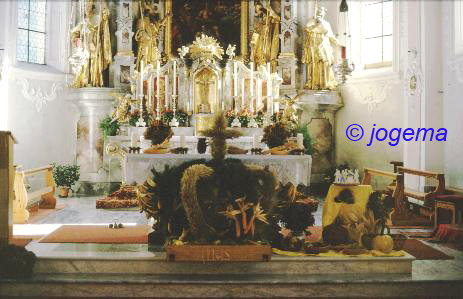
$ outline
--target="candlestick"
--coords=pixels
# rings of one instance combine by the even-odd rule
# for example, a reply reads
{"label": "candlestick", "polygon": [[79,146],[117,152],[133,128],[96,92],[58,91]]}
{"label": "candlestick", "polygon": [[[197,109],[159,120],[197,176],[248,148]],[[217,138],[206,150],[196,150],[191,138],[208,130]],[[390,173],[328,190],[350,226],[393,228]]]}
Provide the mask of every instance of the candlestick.
{"label": "candlestick", "polygon": [[262,82],[260,78],[257,78],[257,89],[256,96],[257,94],[256,103],[256,110],[257,112],[259,108],[260,109],[262,102],[261,104],[262,90]]}
{"label": "candlestick", "polygon": [[271,78],[269,78],[267,82],[267,111],[269,115],[273,115],[273,107],[272,90],[272,85]]}
{"label": "candlestick", "polygon": [[176,93],[177,89],[176,82],[177,78],[176,77],[176,73],[177,69],[176,64],[176,60],[174,60],[173,63],[173,95],[174,95],[178,94]]}

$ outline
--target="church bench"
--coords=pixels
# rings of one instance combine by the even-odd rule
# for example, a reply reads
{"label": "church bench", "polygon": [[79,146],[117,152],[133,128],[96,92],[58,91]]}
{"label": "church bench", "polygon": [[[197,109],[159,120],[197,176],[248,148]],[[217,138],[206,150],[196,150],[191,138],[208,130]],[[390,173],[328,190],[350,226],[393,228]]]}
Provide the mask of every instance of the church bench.
{"label": "church bench", "polygon": [[437,181],[435,189],[429,192],[423,192],[416,190],[408,188],[404,188],[404,196],[409,197],[415,199],[415,201],[408,200],[408,204],[413,205],[422,215],[430,218],[434,216],[434,209],[435,199],[437,195],[441,195],[445,193],[445,178],[443,173],[439,173],[435,172],[419,170],[400,166],[397,167],[398,172],[405,175],[406,174],[428,178]]}
{"label": "church bench", "polygon": [[398,212],[405,210],[405,207],[403,199],[404,193],[404,175],[399,173],[391,172],[384,171],[371,168],[364,168],[364,176],[362,182],[363,185],[371,185],[371,180],[373,176],[377,176],[387,178],[393,181],[387,186],[387,190],[389,190],[392,194],[394,201],[395,210]]}
{"label": "church bench", "polygon": [[[56,199],[54,195],[56,188],[52,173],[53,165],[48,165],[46,166],[23,171],[19,165],[15,173],[14,188],[15,197],[13,203],[13,222],[17,224],[26,223],[29,218],[29,210],[38,210],[39,208],[46,209],[54,209],[56,204]],[[45,186],[37,190],[28,192],[26,186],[26,178],[37,174],[44,174],[45,178]]]}

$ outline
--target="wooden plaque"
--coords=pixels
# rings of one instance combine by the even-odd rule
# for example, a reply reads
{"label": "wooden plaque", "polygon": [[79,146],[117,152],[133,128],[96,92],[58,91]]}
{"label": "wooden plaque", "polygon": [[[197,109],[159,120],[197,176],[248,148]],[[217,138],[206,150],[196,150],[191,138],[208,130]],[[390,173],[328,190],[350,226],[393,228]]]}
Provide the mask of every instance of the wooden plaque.
{"label": "wooden plaque", "polygon": [[166,257],[168,261],[191,262],[234,262],[253,261],[255,262],[270,261],[272,254],[272,250],[270,245],[177,245],[169,245],[166,249]]}

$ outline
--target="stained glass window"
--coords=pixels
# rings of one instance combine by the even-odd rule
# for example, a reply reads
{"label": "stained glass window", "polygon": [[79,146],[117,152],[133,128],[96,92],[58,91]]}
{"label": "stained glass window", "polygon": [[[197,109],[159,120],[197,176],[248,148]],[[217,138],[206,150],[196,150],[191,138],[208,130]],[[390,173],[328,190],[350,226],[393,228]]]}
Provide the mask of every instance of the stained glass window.
{"label": "stained glass window", "polygon": [[45,64],[45,43],[46,35],[45,31],[46,25],[46,0],[17,0],[18,8],[18,18],[17,41],[17,60],[20,61],[39,64]]}

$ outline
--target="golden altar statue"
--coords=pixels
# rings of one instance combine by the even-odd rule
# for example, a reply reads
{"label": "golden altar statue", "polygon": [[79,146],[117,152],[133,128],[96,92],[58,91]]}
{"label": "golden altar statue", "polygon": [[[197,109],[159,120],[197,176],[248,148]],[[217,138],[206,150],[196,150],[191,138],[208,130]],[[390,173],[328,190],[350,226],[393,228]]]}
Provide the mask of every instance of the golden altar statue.
{"label": "golden altar statue", "polygon": [[75,88],[87,87],[89,84],[93,87],[101,87],[104,85],[103,78],[103,71],[107,69],[112,62],[112,58],[111,41],[109,27],[109,17],[110,13],[109,9],[105,6],[100,5],[100,12],[99,19],[95,14],[95,6],[91,0],[86,5],[84,20],[71,30],[71,40],[74,47],[78,48],[82,47],[89,53],[89,57],[75,75],[74,83],[71,85]]}
{"label": "golden altar statue", "polygon": [[308,22],[304,30],[306,33],[306,37],[304,43],[304,53],[301,62],[307,64],[307,80],[304,87],[307,89],[316,90],[332,90],[336,88],[337,83],[335,79],[333,67],[336,53],[335,50],[338,45],[338,41],[332,31],[330,24],[324,19],[327,11],[324,7],[319,7],[316,11],[315,17]]}
{"label": "golden altar statue", "polygon": [[256,9],[256,16],[261,19],[255,23],[253,32],[251,38],[251,59],[257,66],[264,65],[270,61],[272,69],[273,71],[277,65],[277,59],[279,51],[279,32],[280,18],[273,10],[270,5],[270,0],[267,3],[267,8],[264,8],[261,3],[257,3],[255,7]]}

